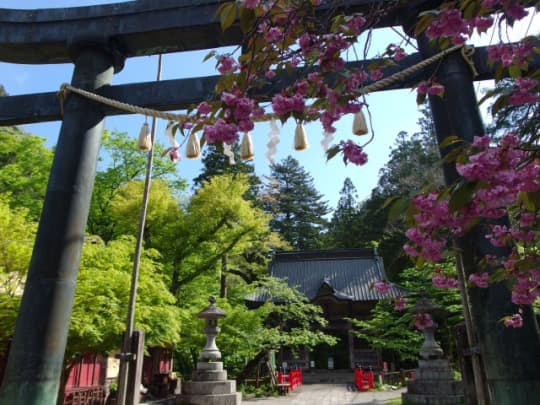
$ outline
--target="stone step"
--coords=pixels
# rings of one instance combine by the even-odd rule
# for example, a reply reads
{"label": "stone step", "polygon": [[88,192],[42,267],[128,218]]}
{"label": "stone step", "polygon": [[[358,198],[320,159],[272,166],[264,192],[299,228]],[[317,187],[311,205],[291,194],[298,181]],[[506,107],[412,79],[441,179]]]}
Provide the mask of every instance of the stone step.
{"label": "stone step", "polygon": [[463,395],[444,396],[438,395],[412,394],[408,393],[404,393],[402,396],[403,402],[408,404],[429,405],[455,405],[463,403],[464,398]]}
{"label": "stone step", "polygon": [[192,380],[197,381],[223,381],[227,380],[227,371],[225,370],[218,371],[206,370],[195,370],[192,374]]}
{"label": "stone step", "polygon": [[182,387],[184,394],[209,395],[231,394],[236,392],[236,380],[227,380],[225,381],[191,381],[183,382]]}
{"label": "stone step", "polygon": [[414,381],[409,381],[407,385],[407,392],[411,394],[424,394],[431,395],[439,394],[442,396],[451,395],[462,395],[463,389],[461,381],[451,381],[429,380],[416,380]]}
{"label": "stone step", "polygon": [[183,394],[178,396],[176,404],[179,405],[241,405],[241,393],[231,393],[233,394],[211,395],[191,395]]}

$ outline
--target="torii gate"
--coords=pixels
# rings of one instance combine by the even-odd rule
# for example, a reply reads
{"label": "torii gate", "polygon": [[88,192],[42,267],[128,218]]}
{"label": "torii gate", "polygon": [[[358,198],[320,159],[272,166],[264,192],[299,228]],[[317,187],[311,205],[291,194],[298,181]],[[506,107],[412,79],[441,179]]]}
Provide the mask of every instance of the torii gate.
{"label": "torii gate", "polygon": [[[56,401],[81,251],[93,185],[104,117],[123,112],[74,96],[66,100],[63,118],[54,92],[0,98],[0,126],[55,120],[63,120],[14,337],[0,394],[0,404],[52,404]],[[235,26],[223,33],[215,16],[219,0],[140,0],[132,2],[88,7],[29,11],[0,9],[0,61],[41,64],[74,62],[72,85],[129,103],[162,110],[181,109],[212,96],[217,77],[211,77],[111,86],[113,73],[121,70],[126,57],[218,47],[241,43],[241,31]],[[497,321],[509,299],[505,286],[493,285],[486,291],[470,291],[471,304],[479,340],[478,348],[484,363],[491,395],[501,404],[514,403],[519,404],[540,403],[540,368],[537,363],[540,346],[538,326],[531,310],[524,313],[525,327],[518,332],[497,326]],[[469,141],[484,130],[477,107],[470,68],[459,55],[449,55],[440,65],[437,78],[446,88],[444,99],[430,98],[439,143],[451,133]],[[411,0],[377,22],[377,27],[400,25],[411,26],[422,9],[437,7],[443,1]],[[475,259],[493,250],[478,231],[474,230],[459,242],[463,254],[459,257],[467,275],[476,270]],[[342,0],[331,5],[349,13],[366,11],[373,5],[389,3],[393,0]],[[419,44],[420,54],[411,55],[396,66],[385,71],[387,75],[416,63],[436,52],[420,37]],[[488,65],[485,49],[478,49],[473,59],[479,74],[476,79],[492,79],[494,72]],[[406,88],[432,72],[428,67],[398,84],[395,88]],[[449,168],[445,169],[446,181],[452,181],[457,174]],[[276,86],[284,84],[276,79]]]}

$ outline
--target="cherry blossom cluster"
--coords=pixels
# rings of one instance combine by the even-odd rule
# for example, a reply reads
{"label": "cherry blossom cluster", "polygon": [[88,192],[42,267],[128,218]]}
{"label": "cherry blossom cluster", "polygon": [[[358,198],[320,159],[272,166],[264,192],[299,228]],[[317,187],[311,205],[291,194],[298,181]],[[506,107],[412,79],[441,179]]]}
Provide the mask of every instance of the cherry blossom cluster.
{"label": "cherry blossom cluster", "polygon": [[[430,261],[442,261],[450,237],[463,235],[467,228],[479,218],[501,218],[508,214],[507,207],[519,206],[512,217],[510,224],[500,224],[490,225],[490,231],[485,236],[494,247],[519,246],[526,254],[518,254],[515,247],[510,256],[495,263],[493,258],[486,258],[486,262],[501,266],[506,270],[501,279],[511,281],[512,303],[519,305],[532,304],[540,295],[540,258],[536,249],[537,237],[536,227],[538,218],[536,212],[529,212],[519,201],[527,193],[540,193],[540,165],[533,153],[525,149],[518,138],[512,134],[506,134],[497,145],[487,136],[475,138],[466,161],[456,164],[456,169],[463,178],[477,185],[469,203],[458,210],[453,211],[449,209],[449,200],[436,193],[432,193],[416,196],[413,201],[416,212],[413,216],[415,225],[406,232],[409,241],[403,248],[411,256],[421,256]],[[471,274],[468,280],[476,287],[487,288],[490,281],[488,271]],[[436,271],[432,278],[433,284],[440,288],[448,288],[455,281],[449,280],[441,271]],[[511,323],[514,327],[519,323]]]}
{"label": "cherry blossom cluster", "polygon": [[436,267],[432,275],[432,281],[433,285],[437,288],[443,289],[458,288],[458,281],[456,278],[448,276],[444,273],[440,267]]}
{"label": "cherry blossom cluster", "polygon": [[417,313],[419,314],[415,314],[415,320],[414,324],[417,329],[421,331],[428,328],[432,328],[434,325],[434,321],[431,315],[427,313]]}

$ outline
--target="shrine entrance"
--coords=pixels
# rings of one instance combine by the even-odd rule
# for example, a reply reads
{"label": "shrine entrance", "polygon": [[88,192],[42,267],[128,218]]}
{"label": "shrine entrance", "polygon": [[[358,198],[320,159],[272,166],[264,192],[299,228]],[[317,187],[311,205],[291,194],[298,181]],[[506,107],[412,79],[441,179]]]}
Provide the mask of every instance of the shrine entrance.
{"label": "shrine entrance", "polygon": [[[0,97],[0,125],[12,125],[61,119],[62,124],[40,223],[0,397],[0,404],[47,405],[56,401],[80,257],[104,119],[106,115],[125,114],[126,110],[73,94],[59,103],[55,93]],[[133,2],[58,10],[46,9],[30,12],[0,9],[0,61],[33,64],[74,63],[70,90],[83,90],[114,100],[162,111],[185,109],[201,101],[214,98],[217,77],[111,86],[113,75],[121,70],[126,58],[171,52],[213,48],[229,45],[248,45],[234,13],[228,13],[219,21],[215,13],[221,3],[216,0],[189,1],[139,0]],[[430,97],[439,144],[452,134],[467,142],[484,132],[472,81],[493,78],[496,67],[488,63],[486,48],[477,49],[473,56],[458,52],[462,47],[449,48],[443,52],[421,35],[418,39],[419,53],[410,56],[384,70],[382,79],[393,77],[385,85],[364,83],[366,91],[409,87],[423,79],[431,77],[436,67],[438,80],[446,89],[444,98]],[[519,402],[516,396],[540,399],[540,368],[535,364],[527,366],[539,347],[538,332],[532,313],[527,313],[523,333],[518,335],[499,330],[495,320],[503,310],[509,294],[503,286],[489,287],[488,293],[471,291],[471,308],[476,321],[479,343],[471,353],[475,359],[481,354],[491,392],[504,403],[506,397]],[[377,28],[401,25],[410,33],[421,13],[441,5],[442,1],[348,0],[319,4],[318,15],[343,12],[349,15],[360,13],[372,16],[371,27]],[[477,252],[487,253],[484,234],[474,232],[459,246],[467,274],[474,273]],[[284,71],[268,86],[254,89],[260,99],[269,99],[291,80],[290,73]],[[120,358],[127,365],[133,361],[134,355],[125,351]],[[458,174],[447,169],[446,180],[451,183]],[[361,68],[375,61],[350,62]],[[406,75],[391,76],[414,66]],[[379,8],[385,12],[373,14]],[[221,25],[230,28],[222,32]],[[450,150],[443,147],[443,155]]]}

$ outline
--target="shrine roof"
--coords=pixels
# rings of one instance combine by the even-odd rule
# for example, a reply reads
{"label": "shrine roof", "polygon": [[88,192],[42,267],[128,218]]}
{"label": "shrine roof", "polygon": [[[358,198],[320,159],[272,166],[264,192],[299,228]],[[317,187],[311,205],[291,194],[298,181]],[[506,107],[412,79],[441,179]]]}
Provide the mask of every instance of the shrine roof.
{"label": "shrine roof", "polygon": [[[378,256],[375,249],[345,249],[343,250],[331,250],[301,251],[276,253],[270,265],[270,276],[287,279],[288,285],[297,287],[311,302],[323,294],[328,294],[339,300],[360,301],[373,301],[401,295],[405,292],[402,288],[393,285],[388,294],[381,294],[372,287],[373,282],[386,279],[382,258]],[[250,296],[248,301],[263,302],[269,298],[267,293],[261,292]]]}

